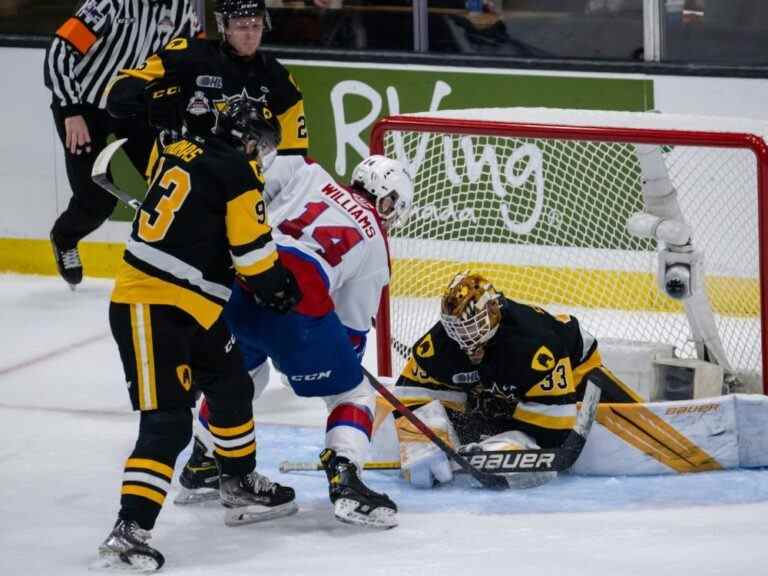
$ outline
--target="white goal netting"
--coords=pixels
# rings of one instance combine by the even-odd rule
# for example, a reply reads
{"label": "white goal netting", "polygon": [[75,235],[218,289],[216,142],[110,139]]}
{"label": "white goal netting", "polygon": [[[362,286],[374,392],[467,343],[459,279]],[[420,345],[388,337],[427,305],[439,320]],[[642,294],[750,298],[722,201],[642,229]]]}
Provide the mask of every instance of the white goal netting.
{"label": "white goal netting", "polygon": [[673,345],[680,358],[696,356],[688,320],[681,303],[666,296],[657,286],[657,242],[631,236],[626,229],[627,218],[644,207],[636,143],[657,143],[677,195],[679,206],[692,229],[694,248],[703,253],[706,290],[725,351],[733,368],[755,374],[762,373],[759,206],[759,170],[767,170],[747,138],[736,138],[738,134],[760,131],[765,126],[642,113],[597,113],[513,109],[446,112],[417,117],[398,117],[375,132],[373,146],[404,163],[414,179],[415,205],[407,221],[391,234],[392,275],[389,330],[378,329],[391,353],[391,370],[395,375],[402,368],[408,348],[439,318],[439,296],[454,273],[469,268],[486,274],[509,298],[540,305],[552,312],[572,312],[597,337]]}

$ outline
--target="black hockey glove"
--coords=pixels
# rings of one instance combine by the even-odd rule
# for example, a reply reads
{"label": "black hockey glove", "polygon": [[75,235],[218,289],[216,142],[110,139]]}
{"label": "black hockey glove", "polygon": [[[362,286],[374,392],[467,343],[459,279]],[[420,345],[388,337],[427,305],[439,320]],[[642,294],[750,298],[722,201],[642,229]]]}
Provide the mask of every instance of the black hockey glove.
{"label": "black hockey glove", "polygon": [[291,271],[286,268],[277,260],[272,268],[247,280],[247,286],[252,292],[257,303],[282,314],[290,311],[300,302],[303,295]]}
{"label": "black hockey glove", "polygon": [[175,78],[163,77],[152,81],[147,84],[144,93],[147,108],[148,124],[159,131],[166,130],[180,132],[183,120],[182,113],[183,100],[181,84]]}

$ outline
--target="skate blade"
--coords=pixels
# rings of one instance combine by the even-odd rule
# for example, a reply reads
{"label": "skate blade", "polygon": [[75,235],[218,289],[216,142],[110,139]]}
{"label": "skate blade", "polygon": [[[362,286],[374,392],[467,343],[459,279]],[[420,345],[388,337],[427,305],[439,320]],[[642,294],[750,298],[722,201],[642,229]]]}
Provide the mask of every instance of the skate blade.
{"label": "skate blade", "polygon": [[293,501],[279,505],[271,506],[253,505],[235,508],[226,508],[224,521],[227,526],[237,526],[241,525],[261,522],[291,515],[298,512],[298,505]]}
{"label": "skate blade", "polygon": [[380,529],[391,529],[398,525],[396,512],[390,508],[382,507],[376,508],[366,515],[357,511],[359,502],[350,499],[340,498],[334,505],[334,514],[337,520],[347,524],[362,526],[367,528]]}
{"label": "skate blade", "polygon": [[220,496],[219,489],[208,489],[204,488],[195,490],[191,490],[182,488],[173,501],[174,505],[191,505],[218,500]]}
{"label": "skate blade", "polygon": [[157,571],[162,566],[163,561],[141,553],[121,554],[111,551],[104,551],[100,550],[98,559],[89,566],[89,570],[108,572],[131,573],[147,573]]}

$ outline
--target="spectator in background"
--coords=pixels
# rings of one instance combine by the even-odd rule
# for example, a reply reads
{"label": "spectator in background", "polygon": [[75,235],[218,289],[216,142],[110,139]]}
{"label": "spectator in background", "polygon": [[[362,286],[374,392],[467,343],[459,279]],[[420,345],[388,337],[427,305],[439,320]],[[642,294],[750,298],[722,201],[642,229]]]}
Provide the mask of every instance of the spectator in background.
{"label": "spectator in background", "polygon": [[135,67],[176,37],[193,37],[201,31],[193,0],[181,0],[173,3],[160,0],[84,0],[76,11],[57,31],[46,53],[44,67],[45,86],[52,91],[52,112],[57,131],[64,147],[66,170],[73,195],[66,210],[58,217],[50,234],[58,271],[72,289],[82,281],[83,270],[78,248],[79,241],[100,226],[110,215],[116,205],[116,199],[92,182],[90,174],[96,155],[105,145],[109,134],[130,138],[124,148],[136,168],[143,173],[152,145],[153,135],[142,122],[113,120],[105,110],[105,90],[119,69]]}

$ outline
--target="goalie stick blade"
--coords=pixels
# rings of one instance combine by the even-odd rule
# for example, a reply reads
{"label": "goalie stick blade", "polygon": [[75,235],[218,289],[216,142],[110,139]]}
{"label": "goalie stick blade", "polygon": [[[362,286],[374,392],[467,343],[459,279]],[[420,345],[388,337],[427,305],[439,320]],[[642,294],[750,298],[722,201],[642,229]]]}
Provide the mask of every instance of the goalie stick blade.
{"label": "goalie stick blade", "polygon": [[123,138],[114,141],[105,147],[98,155],[92,168],[91,177],[94,182],[122,202],[136,210],[140,208],[141,204],[138,200],[120,189],[109,181],[107,173],[112,158],[117,151],[127,140],[127,138]]}

